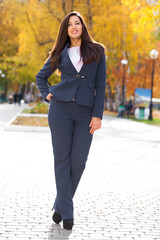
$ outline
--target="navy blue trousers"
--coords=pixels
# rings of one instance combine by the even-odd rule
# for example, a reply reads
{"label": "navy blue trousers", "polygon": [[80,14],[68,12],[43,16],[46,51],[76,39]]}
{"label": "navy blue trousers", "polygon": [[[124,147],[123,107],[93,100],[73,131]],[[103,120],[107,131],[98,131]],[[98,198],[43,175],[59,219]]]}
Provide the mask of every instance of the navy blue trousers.
{"label": "navy blue trousers", "polygon": [[57,195],[55,200],[54,205],[55,212],[61,215],[62,219],[73,219],[74,217],[73,197],[74,195],[81,177],[84,170],[90,147],[92,141],[92,137],[89,126],[92,116],[92,109],[86,106],[78,105],[75,101],[67,102],[57,101],[52,97],[49,110],[48,118],[49,126],[51,131],[53,151],[54,157],[54,165]]}

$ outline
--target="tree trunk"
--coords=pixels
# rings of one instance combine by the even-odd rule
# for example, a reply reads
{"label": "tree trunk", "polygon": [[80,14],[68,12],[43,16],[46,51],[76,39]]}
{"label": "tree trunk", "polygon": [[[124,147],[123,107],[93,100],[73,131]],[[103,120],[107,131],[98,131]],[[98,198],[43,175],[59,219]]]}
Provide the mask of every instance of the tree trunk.
{"label": "tree trunk", "polygon": [[115,111],[118,112],[118,108],[121,103],[121,94],[120,87],[118,81],[117,81],[115,89]]}
{"label": "tree trunk", "polygon": [[7,97],[8,91],[8,82],[6,80],[4,87],[4,92],[5,96],[4,94],[6,100]]}
{"label": "tree trunk", "polygon": [[26,96],[28,89],[28,84],[29,83],[25,84],[24,89],[24,99],[26,103]]}
{"label": "tree trunk", "polygon": [[107,110],[107,97],[105,95],[104,106],[104,110]]}
{"label": "tree trunk", "polygon": [[90,0],[87,0],[87,4],[88,14],[88,29],[91,30],[92,30],[93,24],[92,18],[91,5]]}
{"label": "tree trunk", "polygon": [[109,82],[106,83],[107,89],[107,93],[108,105],[108,109],[109,111],[113,111],[113,97],[111,89]]}

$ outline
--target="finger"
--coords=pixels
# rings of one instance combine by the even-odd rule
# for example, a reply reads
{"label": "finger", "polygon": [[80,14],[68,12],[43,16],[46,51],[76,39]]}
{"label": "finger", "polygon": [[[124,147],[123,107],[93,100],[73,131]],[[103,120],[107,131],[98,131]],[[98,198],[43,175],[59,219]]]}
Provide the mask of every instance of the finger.
{"label": "finger", "polygon": [[89,132],[92,134],[93,136],[93,134],[95,130],[96,129],[93,129]]}
{"label": "finger", "polygon": [[91,120],[89,127],[91,127],[93,125],[93,121]]}
{"label": "finger", "polygon": [[100,129],[100,126],[94,125],[93,125],[90,131],[91,135],[92,134],[98,129]]}
{"label": "finger", "polygon": [[90,134],[93,134],[95,132],[92,130],[90,130]]}
{"label": "finger", "polygon": [[92,134],[93,128],[92,126],[90,129],[90,133]]}
{"label": "finger", "polygon": [[90,131],[91,134],[93,134],[95,130],[95,126],[93,125],[92,124]]}

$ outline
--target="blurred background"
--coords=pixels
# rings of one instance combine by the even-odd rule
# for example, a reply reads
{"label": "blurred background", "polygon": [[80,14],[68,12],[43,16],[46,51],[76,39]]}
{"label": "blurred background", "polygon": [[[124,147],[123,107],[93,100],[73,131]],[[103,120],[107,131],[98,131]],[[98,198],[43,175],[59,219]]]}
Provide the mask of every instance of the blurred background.
{"label": "blurred background", "polygon": [[[120,105],[124,105],[126,101],[130,100],[135,101],[135,93],[138,92],[141,100],[145,99],[148,103],[148,108],[152,106],[150,101],[152,97],[153,108],[160,109],[160,60],[159,56],[160,48],[160,1],[152,0],[60,0],[0,0],[0,103],[4,102],[13,103],[17,97],[18,101],[22,100],[26,103],[40,101],[41,97],[35,83],[35,76],[43,65],[47,57],[54,44],[60,23],[64,16],[69,12],[74,10],[80,12],[87,24],[89,30],[94,40],[103,43],[106,48],[107,77],[106,78],[106,89],[105,110],[112,111],[118,112]],[[60,81],[60,76],[56,71],[49,80],[49,84],[54,84]],[[142,94],[141,89],[151,90],[147,94],[148,100],[146,100],[146,93]]]}

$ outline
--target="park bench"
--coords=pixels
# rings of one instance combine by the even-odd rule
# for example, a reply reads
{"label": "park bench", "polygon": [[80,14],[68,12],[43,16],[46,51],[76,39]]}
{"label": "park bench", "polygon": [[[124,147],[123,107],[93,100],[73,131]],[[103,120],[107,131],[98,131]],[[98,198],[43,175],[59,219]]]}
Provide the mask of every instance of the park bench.
{"label": "park bench", "polygon": [[128,118],[133,117],[134,117],[134,115],[136,107],[134,107],[130,110],[128,110],[124,111],[123,116],[124,117]]}

